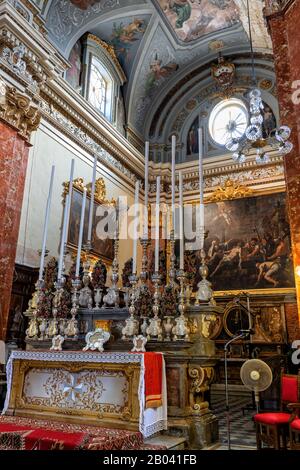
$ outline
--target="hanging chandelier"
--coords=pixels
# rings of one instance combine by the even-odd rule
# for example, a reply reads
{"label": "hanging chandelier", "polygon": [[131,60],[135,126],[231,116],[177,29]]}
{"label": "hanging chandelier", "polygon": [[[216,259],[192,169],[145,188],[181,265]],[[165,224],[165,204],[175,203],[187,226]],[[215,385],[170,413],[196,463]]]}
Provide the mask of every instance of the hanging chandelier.
{"label": "hanging chandelier", "polygon": [[283,155],[290,153],[293,148],[293,144],[288,140],[291,134],[290,128],[286,126],[282,126],[277,129],[273,129],[267,134],[264,130],[263,124],[264,120],[263,114],[264,106],[261,95],[261,91],[257,88],[257,82],[255,73],[254,56],[249,5],[249,0],[247,0],[248,21],[252,63],[252,76],[253,88],[248,95],[249,101],[250,122],[244,134],[241,138],[234,137],[236,121],[228,122],[227,129],[231,136],[225,145],[227,149],[233,153],[232,157],[234,161],[241,164],[246,161],[246,156],[255,151],[256,153],[256,162],[259,164],[267,163],[270,159],[269,152],[271,149],[276,150]]}

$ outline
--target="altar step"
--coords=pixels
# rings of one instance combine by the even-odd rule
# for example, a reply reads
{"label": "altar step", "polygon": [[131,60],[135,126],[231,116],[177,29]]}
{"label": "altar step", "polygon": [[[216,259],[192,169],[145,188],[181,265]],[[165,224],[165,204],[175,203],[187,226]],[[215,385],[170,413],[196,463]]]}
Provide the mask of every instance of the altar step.
{"label": "altar step", "polygon": [[145,449],[151,448],[153,446],[161,446],[165,449],[170,450],[181,450],[186,449],[187,445],[186,440],[184,437],[176,437],[163,434],[161,435],[156,435],[151,437],[144,440],[144,445]]}

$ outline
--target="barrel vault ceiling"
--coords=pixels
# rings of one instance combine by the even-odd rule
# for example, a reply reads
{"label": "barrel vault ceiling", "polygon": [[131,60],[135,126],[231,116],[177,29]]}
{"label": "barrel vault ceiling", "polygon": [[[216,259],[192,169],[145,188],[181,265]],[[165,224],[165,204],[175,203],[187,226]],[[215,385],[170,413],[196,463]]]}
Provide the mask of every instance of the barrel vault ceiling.
{"label": "barrel vault ceiling", "polygon": [[[177,102],[176,94],[191,80],[196,80],[196,76],[210,69],[210,64],[215,61],[219,53],[234,60],[245,60],[249,54],[249,45],[246,9],[246,0],[49,0],[45,2],[36,0],[41,9],[41,13],[46,22],[49,40],[56,46],[63,56],[67,58],[75,42],[86,32],[92,33],[114,46],[127,78],[123,91],[128,125],[141,139],[147,138],[160,118],[160,114],[167,110],[168,101],[173,99]],[[251,16],[255,50],[261,64],[269,60],[271,56],[271,45],[262,14],[263,0],[251,0]]]}

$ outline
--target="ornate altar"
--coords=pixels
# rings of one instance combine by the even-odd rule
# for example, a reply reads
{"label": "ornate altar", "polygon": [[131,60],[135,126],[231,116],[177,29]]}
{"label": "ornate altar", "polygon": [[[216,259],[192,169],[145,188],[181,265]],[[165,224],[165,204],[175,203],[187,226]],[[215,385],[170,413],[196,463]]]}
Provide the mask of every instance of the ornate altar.
{"label": "ornate altar", "polygon": [[145,356],[141,354],[110,352],[101,353],[72,351],[68,352],[14,351],[11,355],[7,367],[7,395],[3,414],[34,418],[43,418],[80,424],[89,424],[120,429],[140,430],[145,437],[166,428],[167,424],[165,374],[163,361],[162,374],[162,404],[153,411],[151,408],[146,409],[145,388]]}

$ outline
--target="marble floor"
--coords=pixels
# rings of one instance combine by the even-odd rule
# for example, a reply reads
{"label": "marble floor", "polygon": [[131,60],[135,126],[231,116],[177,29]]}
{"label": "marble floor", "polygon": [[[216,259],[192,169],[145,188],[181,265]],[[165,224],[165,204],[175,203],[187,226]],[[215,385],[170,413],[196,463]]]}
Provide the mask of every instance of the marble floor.
{"label": "marble floor", "polygon": [[[230,446],[231,450],[256,450],[256,441],[254,424],[252,418],[256,411],[252,409],[245,409],[247,406],[252,407],[252,396],[251,394],[243,396],[230,396],[229,401],[230,442]],[[211,406],[212,410],[219,419],[219,431],[220,443],[209,448],[209,450],[229,450],[228,444],[227,425],[227,420],[226,403],[224,394],[218,393],[211,396]]]}

